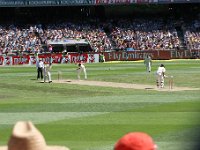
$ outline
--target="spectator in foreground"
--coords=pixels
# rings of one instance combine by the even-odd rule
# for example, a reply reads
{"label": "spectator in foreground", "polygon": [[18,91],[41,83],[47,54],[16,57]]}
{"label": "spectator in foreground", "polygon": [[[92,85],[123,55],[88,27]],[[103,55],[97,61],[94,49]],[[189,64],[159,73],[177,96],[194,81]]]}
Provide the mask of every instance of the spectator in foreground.
{"label": "spectator in foreground", "polygon": [[157,145],[154,142],[152,138],[148,134],[141,132],[133,132],[129,133],[125,135],[117,141],[117,142],[114,147],[114,150],[155,150],[157,149]]}
{"label": "spectator in foreground", "polygon": [[24,121],[20,121],[16,123],[13,129],[12,134],[9,141],[7,146],[0,146],[0,150],[70,150],[66,147],[62,146],[49,146],[47,145],[43,136],[37,129],[33,124],[32,122],[28,121],[29,122]]}

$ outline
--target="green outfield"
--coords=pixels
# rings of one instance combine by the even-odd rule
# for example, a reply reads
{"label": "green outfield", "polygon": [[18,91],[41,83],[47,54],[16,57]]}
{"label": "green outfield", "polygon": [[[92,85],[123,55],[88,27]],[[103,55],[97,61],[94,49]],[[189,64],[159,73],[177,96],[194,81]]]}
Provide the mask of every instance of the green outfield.
{"label": "green outfield", "polygon": [[[152,136],[160,150],[190,150],[195,149],[194,145],[198,144],[200,135],[200,90],[180,91],[167,91],[141,90],[121,88],[103,87],[80,85],[74,85],[54,83],[41,83],[36,80],[36,66],[10,66],[8,67],[0,67],[0,145],[6,145],[12,130],[13,125],[20,120],[31,120],[43,134],[46,140],[49,145],[64,145],[68,147],[72,150],[112,150],[115,143],[120,137],[129,132],[138,131],[146,132]],[[167,75],[173,75],[174,79],[174,85],[178,87],[183,87],[200,88],[200,60],[173,60],[169,61],[154,61],[151,74],[145,73],[145,67],[143,61],[127,62],[111,62],[91,64],[86,64],[88,80],[106,81],[155,85],[155,72],[160,63],[164,63],[167,71]],[[72,64],[54,64],[52,70],[52,80],[58,80],[58,72],[62,72],[62,79],[76,79],[76,65]]]}

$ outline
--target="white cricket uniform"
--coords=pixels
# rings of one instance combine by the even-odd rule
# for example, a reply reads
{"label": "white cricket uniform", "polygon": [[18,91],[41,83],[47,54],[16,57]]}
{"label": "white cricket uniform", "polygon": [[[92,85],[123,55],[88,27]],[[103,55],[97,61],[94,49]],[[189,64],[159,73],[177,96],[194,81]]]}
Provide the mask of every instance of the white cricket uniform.
{"label": "white cricket uniform", "polygon": [[144,63],[146,66],[146,70],[147,72],[151,72],[151,69],[152,61],[151,57],[147,57],[146,59],[145,57]]}
{"label": "white cricket uniform", "polygon": [[83,64],[79,64],[78,66],[77,73],[78,79],[80,79],[80,75],[83,70],[84,73],[84,78],[87,79],[87,74],[85,66]]}
{"label": "white cricket uniform", "polygon": [[158,89],[159,88],[164,88],[164,74],[166,71],[165,67],[158,67],[156,74],[156,80]]}
{"label": "white cricket uniform", "polygon": [[51,71],[50,73],[52,66],[53,65],[45,65],[44,70],[44,82],[46,82],[46,77],[48,77],[48,82],[52,82],[51,77]]}

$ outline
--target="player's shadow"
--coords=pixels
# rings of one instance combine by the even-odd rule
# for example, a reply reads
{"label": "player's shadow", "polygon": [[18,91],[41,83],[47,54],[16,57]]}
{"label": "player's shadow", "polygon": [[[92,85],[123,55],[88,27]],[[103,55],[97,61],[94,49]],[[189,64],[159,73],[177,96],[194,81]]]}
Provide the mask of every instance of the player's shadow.
{"label": "player's shadow", "polygon": [[148,87],[144,89],[149,90],[153,89],[155,88]]}

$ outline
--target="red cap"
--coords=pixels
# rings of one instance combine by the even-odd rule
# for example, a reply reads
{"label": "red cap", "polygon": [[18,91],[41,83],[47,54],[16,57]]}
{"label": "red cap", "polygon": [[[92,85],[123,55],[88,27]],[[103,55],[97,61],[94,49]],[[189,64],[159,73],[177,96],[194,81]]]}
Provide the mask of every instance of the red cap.
{"label": "red cap", "polygon": [[130,133],[129,133],[125,135],[121,138],[119,139],[115,145],[114,150],[156,150],[157,146],[154,144],[153,140],[148,134],[140,132],[132,132]]}

